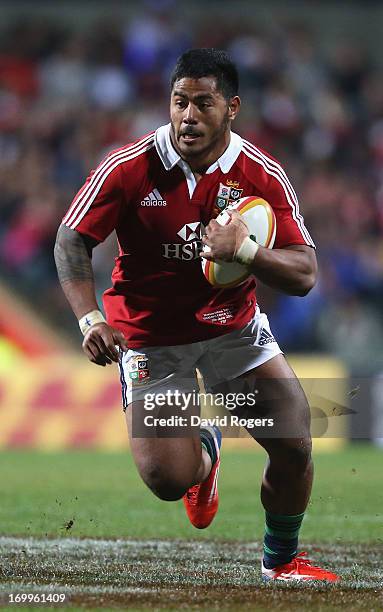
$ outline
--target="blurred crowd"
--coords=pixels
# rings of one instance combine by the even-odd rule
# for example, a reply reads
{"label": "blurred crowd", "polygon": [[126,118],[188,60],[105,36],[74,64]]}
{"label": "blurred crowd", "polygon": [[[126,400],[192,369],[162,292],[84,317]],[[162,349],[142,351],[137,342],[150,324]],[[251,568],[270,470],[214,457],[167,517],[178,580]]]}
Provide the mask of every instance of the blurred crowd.
{"label": "blurred crowd", "polygon": [[[318,286],[304,299],[278,295],[264,287],[260,289],[262,307],[268,312],[276,334],[286,351],[330,351],[344,358],[353,370],[368,373],[383,366],[383,348],[383,74],[370,52],[346,37],[331,48],[322,49],[320,36],[301,23],[258,29],[247,20],[234,19],[229,23],[211,16],[202,22],[184,21],[176,11],[148,9],[126,24],[106,19],[76,32],[56,22],[29,19],[12,24],[1,33],[0,50],[0,276],[68,334],[77,334],[75,321],[58,286],[52,254],[58,224],[79,186],[108,150],[127,143],[168,121],[169,74],[179,54],[190,47],[220,47],[228,50],[240,69],[243,106],[234,130],[279,158],[297,190],[307,225],[317,245],[320,270]],[[112,238],[94,252],[94,263],[99,291],[108,287],[116,247]]]}

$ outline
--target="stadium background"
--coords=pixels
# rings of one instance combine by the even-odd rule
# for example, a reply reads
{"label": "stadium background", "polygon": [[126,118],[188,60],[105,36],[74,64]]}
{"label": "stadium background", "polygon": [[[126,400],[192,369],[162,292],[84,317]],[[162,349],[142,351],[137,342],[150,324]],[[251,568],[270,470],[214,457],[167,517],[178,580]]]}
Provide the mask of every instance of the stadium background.
{"label": "stadium background", "polygon": [[[0,454],[2,468],[0,476],[0,604],[15,587],[37,592],[48,585],[69,592],[79,605],[120,605],[126,610],[127,602],[153,605],[202,609],[210,596],[208,609],[238,609],[243,596],[248,609],[298,609],[327,610],[343,603],[348,610],[382,609],[381,476],[383,337],[383,90],[381,42],[383,8],[380,2],[275,1],[206,1],[78,2],[2,1],[0,7]],[[319,561],[346,575],[348,582],[341,592],[321,592],[319,604],[313,591],[272,596],[263,591],[252,565],[259,554],[263,522],[257,487],[264,457],[244,440],[225,440],[221,509],[210,530],[196,533],[185,520],[182,504],[164,504],[155,499],[140,482],[129,454],[117,373],[112,367],[103,369],[88,364],[81,351],[81,335],[57,282],[52,251],[58,223],[85,177],[108,150],[128,142],[167,121],[168,76],[175,59],[186,47],[213,46],[228,49],[240,68],[243,107],[234,129],[280,159],[298,192],[306,222],[317,245],[320,271],[318,286],[304,299],[279,295],[262,286],[258,295],[282,346],[313,394],[313,425],[316,436],[316,482],[303,530],[303,540]],[[112,238],[94,252],[94,264],[99,296],[108,285],[115,249]],[[184,538],[212,540],[207,548],[184,543]],[[107,538],[126,538],[114,543]]]}
{"label": "stadium background", "polygon": [[[263,3],[237,2],[234,10],[230,3],[160,1],[142,3],[62,3],[34,2],[32,13],[27,2],[1,2],[0,51],[0,236],[1,340],[0,446],[125,445],[125,433],[120,422],[118,384],[113,373],[88,367],[80,352],[80,334],[57,281],[52,252],[57,227],[72,198],[91,168],[95,167],[107,151],[131,141],[168,120],[168,75],[179,53],[192,46],[214,46],[228,49],[240,69],[243,107],[234,129],[278,157],[285,167],[299,195],[305,219],[317,245],[320,274],[316,288],[304,299],[280,295],[264,287],[259,290],[261,306],[269,315],[275,333],[286,352],[336,357],[351,376],[368,380],[356,410],[363,409],[364,437],[371,437],[379,417],[379,379],[383,366],[383,241],[383,95],[382,60],[378,43],[383,10],[376,2],[361,3],[291,2],[288,9],[278,2]],[[99,297],[108,285],[115,252],[113,236],[93,255]],[[337,377],[338,373],[324,361],[324,369],[304,370],[304,376]],[[49,357],[49,368],[36,361],[41,354]]]}

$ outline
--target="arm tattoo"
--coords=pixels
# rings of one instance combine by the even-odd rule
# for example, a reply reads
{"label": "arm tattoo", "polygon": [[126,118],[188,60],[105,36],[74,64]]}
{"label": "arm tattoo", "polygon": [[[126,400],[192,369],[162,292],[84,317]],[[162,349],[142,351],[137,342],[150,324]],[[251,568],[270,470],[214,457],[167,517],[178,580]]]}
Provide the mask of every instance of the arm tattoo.
{"label": "arm tattoo", "polygon": [[93,280],[93,274],[91,262],[91,247],[85,243],[83,236],[76,231],[69,228],[64,225],[60,225],[57,235],[54,253],[55,261],[59,279],[61,284],[74,280]]}

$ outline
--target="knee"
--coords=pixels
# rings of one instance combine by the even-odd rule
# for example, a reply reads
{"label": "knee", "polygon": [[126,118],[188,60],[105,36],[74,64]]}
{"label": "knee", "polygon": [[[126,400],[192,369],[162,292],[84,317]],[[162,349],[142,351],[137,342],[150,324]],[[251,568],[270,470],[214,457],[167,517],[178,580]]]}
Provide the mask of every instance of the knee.
{"label": "knee", "polygon": [[176,475],[168,473],[167,470],[160,466],[152,464],[140,469],[140,474],[145,483],[156,496],[162,500],[167,501],[175,501],[181,499],[191,485],[193,483],[186,482],[186,480],[178,477]]}
{"label": "knee", "polygon": [[310,438],[306,438],[301,440],[289,450],[289,458],[292,468],[300,472],[305,472],[307,468],[311,463],[312,442]]}
{"label": "knee", "polygon": [[277,463],[283,471],[292,472],[296,474],[303,474],[311,464],[311,454],[312,446],[311,437],[296,440],[288,439],[281,441],[280,447],[270,454],[270,458],[271,462]]}

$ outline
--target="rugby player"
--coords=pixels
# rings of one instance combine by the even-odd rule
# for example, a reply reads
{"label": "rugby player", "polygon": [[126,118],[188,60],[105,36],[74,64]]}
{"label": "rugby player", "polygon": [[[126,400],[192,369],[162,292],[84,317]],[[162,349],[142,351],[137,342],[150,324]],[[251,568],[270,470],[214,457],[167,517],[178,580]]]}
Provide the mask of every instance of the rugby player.
{"label": "rugby player", "polygon": [[[84,334],[83,349],[90,361],[101,366],[119,361],[124,405],[133,456],[141,477],[154,494],[165,501],[183,499],[190,520],[198,529],[209,526],[218,508],[217,480],[220,461],[221,432],[214,426],[188,436],[135,435],[134,416],[145,414],[145,395],[173,392],[194,393],[198,390],[195,371],[198,366],[207,390],[256,389],[260,399],[255,408],[246,407],[245,414],[277,419],[286,415],[290,433],[268,436],[250,432],[269,455],[261,486],[261,499],[266,512],[262,572],[264,579],[337,581],[336,574],[312,565],[303,552],[298,554],[298,535],[310,494],[313,476],[309,406],[301,387],[272,334],[266,315],[261,313],[255,297],[255,277],[272,287],[290,295],[305,296],[315,284],[317,267],[314,245],[299,210],[296,195],[281,165],[274,158],[230,130],[240,108],[237,69],[223,50],[193,49],[181,55],[171,76],[170,122],[132,144],[111,152],[91,175],[75,197],[58,230],[55,257],[60,282]],[[273,251],[254,244],[238,213],[231,213],[230,223],[222,228],[213,218],[234,199],[257,195],[267,200],[274,209],[278,226]],[[120,250],[112,275],[112,287],[104,293],[105,320],[96,301],[91,259],[92,250],[115,229]],[[201,270],[202,243],[211,247],[205,257],[246,264],[252,275],[240,286],[219,290],[208,283]],[[168,414],[181,413],[168,401]]]}

